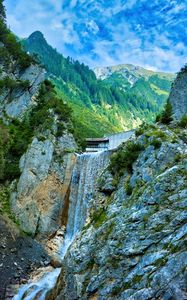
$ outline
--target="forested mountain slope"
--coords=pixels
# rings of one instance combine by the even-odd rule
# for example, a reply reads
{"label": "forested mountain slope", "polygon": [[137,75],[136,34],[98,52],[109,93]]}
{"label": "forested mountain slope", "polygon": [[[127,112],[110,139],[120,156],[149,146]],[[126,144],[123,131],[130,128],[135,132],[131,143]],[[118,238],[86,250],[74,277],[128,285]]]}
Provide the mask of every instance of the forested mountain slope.
{"label": "forested mountain slope", "polygon": [[[134,77],[136,81],[136,85],[131,89],[127,78],[124,80],[128,89],[121,88],[121,79],[115,73],[106,80],[97,79],[95,73],[86,66],[60,54],[47,43],[42,33],[37,31],[35,32],[27,39],[22,40],[22,44],[25,50],[32,54],[36,54],[39,60],[45,67],[47,71],[47,76],[53,79],[58,88],[58,93],[65,97],[72,107],[77,126],[84,137],[91,136],[100,136],[104,134],[136,127],[143,121],[152,121],[156,115],[163,107],[168,95],[172,80],[174,76],[170,74],[162,74],[152,72],[148,83],[146,73],[139,77],[134,73]],[[145,72],[150,73],[146,69]]]}

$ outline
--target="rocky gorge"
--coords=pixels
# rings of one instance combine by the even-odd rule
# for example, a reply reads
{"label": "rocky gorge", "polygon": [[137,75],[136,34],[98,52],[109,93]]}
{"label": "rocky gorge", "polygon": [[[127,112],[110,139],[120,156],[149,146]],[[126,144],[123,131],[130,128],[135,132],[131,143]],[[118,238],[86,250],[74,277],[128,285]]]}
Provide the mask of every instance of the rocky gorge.
{"label": "rocky gorge", "polygon": [[73,119],[65,98],[60,99],[53,84],[45,78],[45,70],[18,46],[16,40],[3,22],[3,38],[0,47],[0,177],[0,250],[0,300],[31,300],[108,300],[112,299],[127,300],[187,300],[187,246],[186,242],[187,230],[187,179],[187,133],[186,129],[187,97],[186,81],[187,67],[183,68],[176,77],[165,110],[159,117],[157,122],[149,124],[143,123],[129,140],[123,143],[116,150],[93,153],[84,153],[75,134]]}
{"label": "rocky gorge", "polygon": [[[97,154],[84,154],[77,158],[72,169],[72,177],[68,194],[69,207],[65,233],[57,256],[61,258],[61,270],[47,272],[47,277],[42,275],[40,281],[35,280],[22,288],[20,293],[13,299],[55,299],[143,299],[186,299],[187,295],[186,284],[186,254],[186,201],[187,197],[186,182],[186,129],[176,124],[170,126],[159,124],[143,125],[136,131],[136,135],[122,145],[114,153],[105,151]],[[41,212],[41,217],[48,221],[48,217]],[[37,192],[30,198],[36,199]],[[137,154],[131,159],[131,152]],[[38,206],[43,202],[39,197]],[[105,162],[101,163],[103,161],[102,157],[106,157]],[[48,284],[45,282],[48,275]],[[55,220],[59,220],[56,215]]]}

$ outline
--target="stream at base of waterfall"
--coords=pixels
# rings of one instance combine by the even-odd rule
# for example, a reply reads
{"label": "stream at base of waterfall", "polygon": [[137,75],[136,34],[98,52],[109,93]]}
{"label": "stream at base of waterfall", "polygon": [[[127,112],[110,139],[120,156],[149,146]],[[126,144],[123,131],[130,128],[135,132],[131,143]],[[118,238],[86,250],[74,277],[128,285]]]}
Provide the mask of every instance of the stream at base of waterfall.
{"label": "stream at base of waterfall", "polygon": [[[70,246],[75,238],[84,226],[87,217],[87,213],[90,201],[93,199],[97,181],[98,177],[101,173],[107,166],[109,161],[109,151],[101,151],[103,152],[91,153],[85,153],[77,156],[76,164],[73,170],[70,188],[69,203],[68,219],[66,229],[65,237],[59,250],[59,253],[62,260],[66,254]],[[56,268],[51,271],[44,274],[38,279],[20,287],[18,294],[13,297],[13,300],[33,300],[37,295],[37,299],[41,300],[45,300],[46,294],[50,290],[54,287],[61,270],[60,268]]]}

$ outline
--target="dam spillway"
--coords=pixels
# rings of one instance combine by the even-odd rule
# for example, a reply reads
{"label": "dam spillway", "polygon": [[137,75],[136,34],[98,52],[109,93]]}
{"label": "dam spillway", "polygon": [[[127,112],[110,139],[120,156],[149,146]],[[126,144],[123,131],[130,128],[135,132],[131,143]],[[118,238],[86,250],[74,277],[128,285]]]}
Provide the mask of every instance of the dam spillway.
{"label": "dam spillway", "polygon": [[[89,204],[94,198],[95,190],[96,192],[97,181],[102,172],[107,166],[109,162],[110,151],[100,151],[102,152],[90,153],[85,153],[78,155],[76,161],[72,174],[69,197],[69,203],[68,218],[66,228],[65,238],[63,239],[59,250],[61,259],[63,259],[72,243],[76,237],[80,232],[85,224],[88,213]],[[14,296],[13,300],[45,300],[47,294],[54,286],[56,282],[61,270],[60,268],[57,268],[52,271],[45,274],[36,282],[30,282],[19,289],[18,293]]]}

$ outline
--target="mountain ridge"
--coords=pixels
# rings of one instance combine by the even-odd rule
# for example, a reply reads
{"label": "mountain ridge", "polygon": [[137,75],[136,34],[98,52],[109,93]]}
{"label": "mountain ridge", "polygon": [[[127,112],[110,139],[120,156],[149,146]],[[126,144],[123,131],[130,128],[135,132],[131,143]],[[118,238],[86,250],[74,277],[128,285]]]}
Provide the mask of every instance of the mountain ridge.
{"label": "mountain ridge", "polygon": [[[44,36],[41,32],[37,31],[30,35],[27,39],[22,40],[23,48],[32,55],[36,54],[41,64],[44,65],[47,71],[47,76],[54,82],[57,87],[57,92],[66,99],[72,108],[79,132],[84,138],[91,136],[95,137],[102,136],[109,133],[132,129],[138,126],[144,121],[152,122],[156,116],[162,109],[169,94],[172,78],[160,78],[158,73],[152,73],[157,78],[151,78],[152,82],[146,81],[145,74],[140,79],[136,74],[127,72],[127,76],[122,78],[122,83],[119,74],[112,73],[110,77],[104,80],[97,79],[94,71],[82,63],[73,60],[69,57],[66,58],[55,49],[48,44]],[[135,84],[131,90],[128,78],[131,78]],[[144,73],[149,72],[145,70]],[[136,68],[134,65],[132,68]]]}
{"label": "mountain ridge", "polygon": [[[95,73],[97,78],[100,79],[104,79],[106,78],[102,78],[102,71],[104,72],[105,70],[109,72],[117,72],[126,69],[133,71],[137,71],[137,74],[140,74],[141,76],[141,72],[142,70],[143,75],[152,76],[150,75],[158,74],[162,76],[171,76],[172,80],[174,76],[174,73],[161,71],[154,70],[148,69],[144,67],[137,65],[136,65],[129,63],[123,63],[125,64],[120,64],[108,66],[102,67],[97,67],[93,68],[93,69]],[[140,72],[138,72],[139,70]]]}

